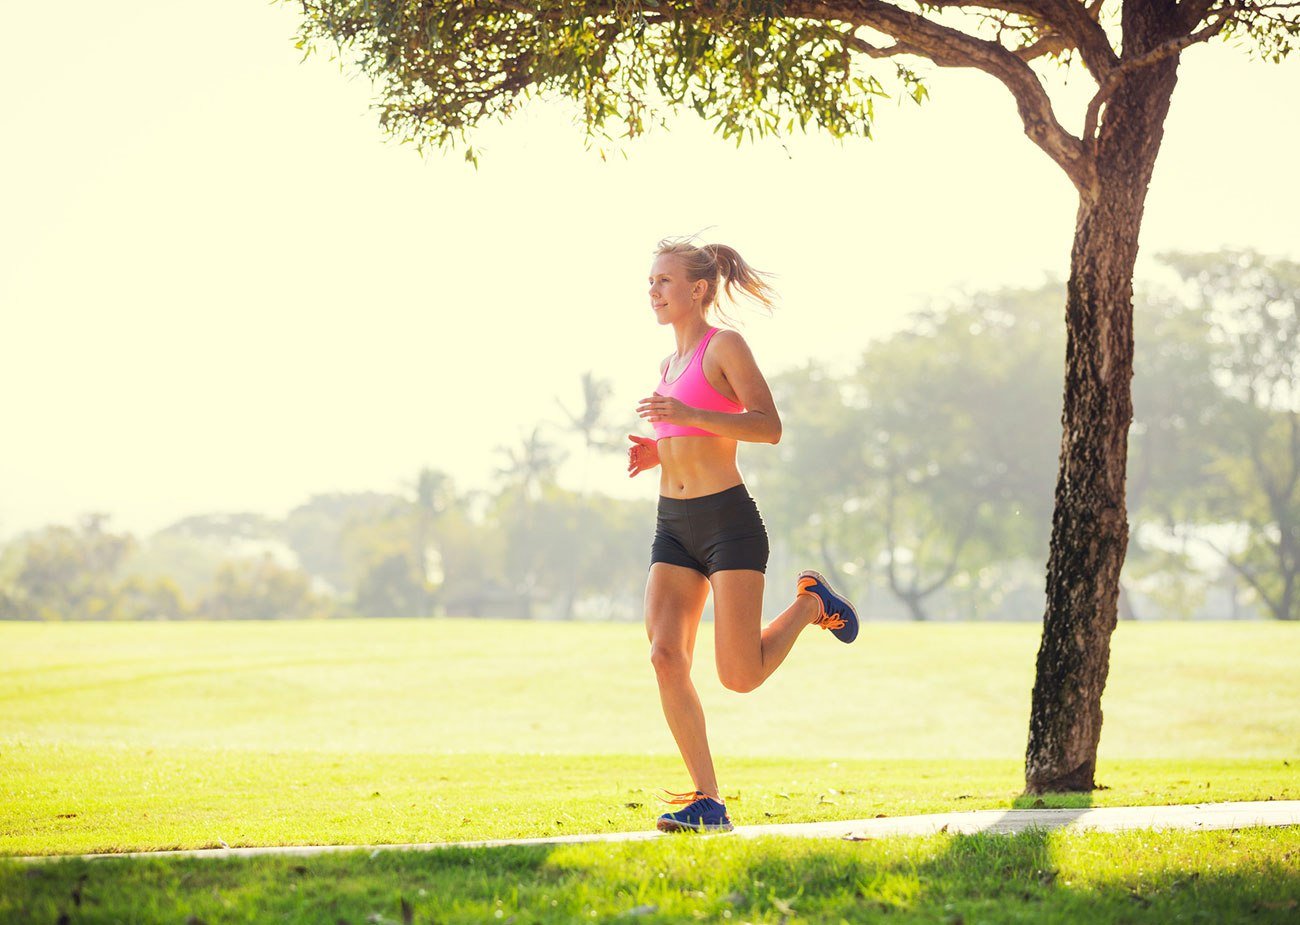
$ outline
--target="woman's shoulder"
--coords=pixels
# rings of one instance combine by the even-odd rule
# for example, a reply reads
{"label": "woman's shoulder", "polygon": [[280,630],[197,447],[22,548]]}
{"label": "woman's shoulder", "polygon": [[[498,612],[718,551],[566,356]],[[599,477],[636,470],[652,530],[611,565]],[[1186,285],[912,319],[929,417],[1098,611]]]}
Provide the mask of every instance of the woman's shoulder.
{"label": "woman's shoulder", "polygon": [[716,345],[716,353],[726,356],[737,357],[749,356],[751,352],[742,334],[734,329],[726,328],[717,328],[711,339],[711,345]]}

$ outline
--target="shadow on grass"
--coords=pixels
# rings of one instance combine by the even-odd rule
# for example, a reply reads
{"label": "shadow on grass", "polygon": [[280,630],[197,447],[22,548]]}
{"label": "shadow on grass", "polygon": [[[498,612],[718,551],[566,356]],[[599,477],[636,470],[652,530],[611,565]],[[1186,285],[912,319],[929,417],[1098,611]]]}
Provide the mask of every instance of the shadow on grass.
{"label": "shadow on grass", "polygon": [[1106,835],[1075,835],[1039,828],[1015,835],[986,834],[848,841],[777,837],[681,836],[644,842],[365,852],[294,857],[67,860],[36,865],[0,862],[0,921],[205,923],[258,921],[381,924],[389,923],[679,922],[914,921],[941,922],[1006,921],[1294,921],[1300,901],[1300,879],[1292,859],[1300,848],[1300,833],[1294,830]]}

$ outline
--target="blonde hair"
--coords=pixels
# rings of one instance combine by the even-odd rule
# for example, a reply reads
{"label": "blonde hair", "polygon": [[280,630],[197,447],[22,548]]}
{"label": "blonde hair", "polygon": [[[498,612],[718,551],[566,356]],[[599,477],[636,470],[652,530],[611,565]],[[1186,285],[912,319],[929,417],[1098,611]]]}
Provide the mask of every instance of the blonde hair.
{"label": "blonde hair", "polygon": [[[724,294],[733,305],[738,304],[734,289],[738,289],[752,300],[763,306],[771,313],[777,292],[761,277],[774,275],[753,268],[731,247],[720,244],[693,245],[686,237],[661,239],[655,251],[655,256],[672,255],[679,258],[686,271],[688,279],[693,283],[702,279],[708,283],[702,303],[706,314],[711,305],[719,317],[728,322],[733,321],[721,308],[719,294]],[[720,290],[719,283],[720,279],[724,282]]]}

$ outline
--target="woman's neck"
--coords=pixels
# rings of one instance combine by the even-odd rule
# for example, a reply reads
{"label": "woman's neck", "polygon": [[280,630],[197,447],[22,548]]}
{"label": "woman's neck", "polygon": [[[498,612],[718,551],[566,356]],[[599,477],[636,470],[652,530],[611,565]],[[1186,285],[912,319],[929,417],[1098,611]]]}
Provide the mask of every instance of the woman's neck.
{"label": "woman's neck", "polygon": [[673,323],[677,344],[677,360],[684,359],[689,353],[707,334],[711,327],[706,320],[700,317]]}

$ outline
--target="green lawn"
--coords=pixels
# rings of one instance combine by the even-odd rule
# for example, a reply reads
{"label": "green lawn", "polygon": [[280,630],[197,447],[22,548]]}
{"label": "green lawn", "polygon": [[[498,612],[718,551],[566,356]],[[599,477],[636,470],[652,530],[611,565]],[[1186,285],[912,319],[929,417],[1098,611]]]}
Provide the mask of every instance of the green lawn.
{"label": "green lawn", "polygon": [[1196,833],[1063,834],[1034,831],[1015,836],[939,836],[859,841],[679,836],[650,842],[402,852],[351,852],[305,858],[68,860],[27,868],[12,862],[0,864],[0,922],[323,923],[484,923],[661,922],[796,923],[812,922],[1043,923],[1295,922],[1300,904],[1300,834],[1292,828]]}
{"label": "green lawn", "polygon": [[[227,624],[0,624],[0,855],[43,854],[262,844],[378,844],[646,829],[661,810],[653,789],[690,786],[663,718],[641,625],[453,620]],[[952,837],[829,845],[790,839],[671,839],[642,844],[220,861],[65,861],[38,874],[10,862],[0,864],[0,919],[119,921],[128,895],[149,898],[138,921],[246,921],[250,915],[289,921],[403,921],[401,898],[419,921],[575,921],[629,915],[637,920],[862,921],[882,916],[928,921],[1116,919],[1293,920],[1299,895],[1300,835],[1291,829],[1266,832]],[[701,627],[695,671],[725,798],[738,825],[1016,806],[1038,628],[1031,624],[867,625],[853,647],[810,629],[770,682],[752,694],[729,693],[715,679],[710,624]],[[1122,624],[1115,633],[1098,778],[1106,788],[1086,796],[1047,798],[1048,806],[1300,798],[1300,626],[1272,624]]]}

